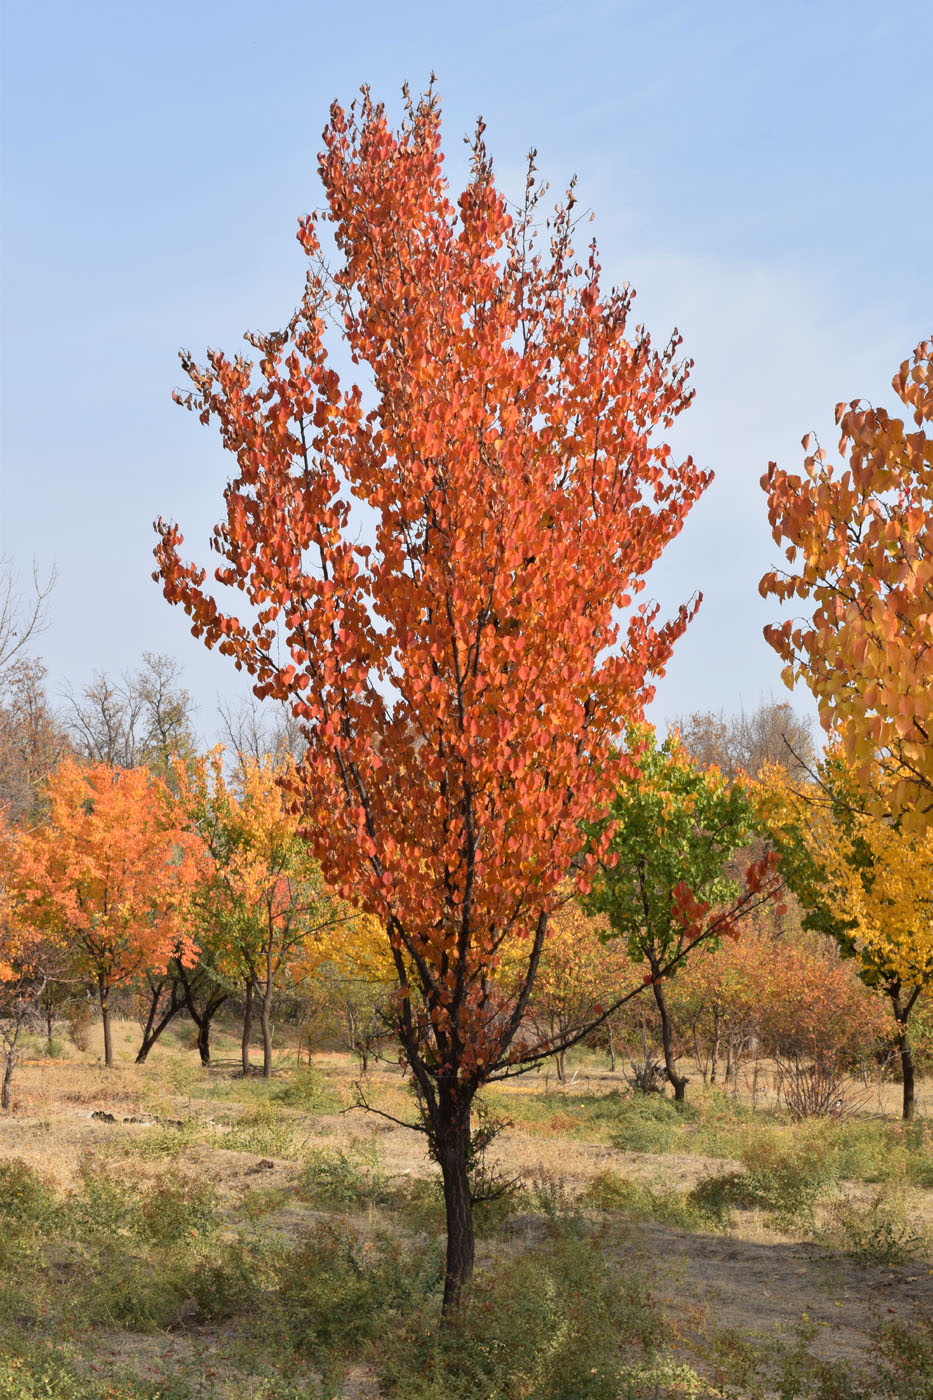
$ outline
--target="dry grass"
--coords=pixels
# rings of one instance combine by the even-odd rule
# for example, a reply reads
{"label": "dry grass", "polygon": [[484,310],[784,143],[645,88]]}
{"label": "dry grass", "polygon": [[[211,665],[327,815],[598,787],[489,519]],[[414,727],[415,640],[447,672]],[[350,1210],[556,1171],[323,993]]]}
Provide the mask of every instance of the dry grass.
{"label": "dry grass", "polygon": [[[296,1074],[294,1052],[283,1048],[271,1083],[239,1077],[235,1037],[217,1035],[215,1065],[203,1071],[190,1047],[168,1034],[143,1067],[131,1063],[139,1032],[129,1023],[116,1026],[117,1069],[103,1070],[93,1037],[88,1053],[26,1062],[15,1079],[15,1112],[0,1121],[0,1162],[18,1158],[36,1170],[63,1202],[82,1200],[89,1179],[103,1181],[132,1203],[180,1186],[182,1198],[209,1183],[218,1232],[204,1262],[219,1259],[227,1271],[216,1285],[221,1297],[189,1304],[153,1303],[156,1327],[94,1325],[89,1346],[111,1371],[131,1375],[121,1396],[278,1399],[317,1392],[242,1381],[245,1364],[275,1373],[277,1355],[316,1357],[311,1369],[335,1397],[394,1396],[377,1339],[360,1339],[356,1356],[330,1342],[295,1341],[299,1302],[271,1310],[282,1336],[257,1340],[252,1319],[282,1292],[282,1258],[307,1238],[353,1238],[361,1264],[336,1251],[329,1298],[378,1258],[380,1288],[391,1291],[403,1277],[430,1278],[442,1223],[424,1138],[354,1106],[356,1067],[346,1055],[323,1053]],[[778,1157],[800,1132],[739,1101],[697,1093],[686,1116],[627,1100],[621,1073],[612,1075],[592,1056],[579,1057],[573,1082],[562,1088],[544,1074],[499,1086],[489,1098],[495,1111],[515,1120],[494,1144],[504,1174],[525,1182],[521,1199],[479,1218],[481,1263],[494,1291],[529,1251],[543,1250],[555,1269],[580,1267],[561,1240],[586,1237],[612,1279],[640,1275],[656,1294],[677,1364],[708,1374],[724,1365],[716,1337],[787,1337],[805,1316],[816,1331],[807,1354],[837,1368],[864,1364],[873,1320],[933,1310],[933,1266],[923,1253],[925,1231],[933,1238],[933,1184],[917,1186],[913,1150],[894,1119],[898,1086],[872,1088],[890,1106],[891,1122],[812,1130],[854,1172],[817,1198],[811,1214],[780,1219],[767,1206],[730,1203],[725,1186],[718,1216],[704,1201],[745,1171],[743,1145],[770,1132]],[[376,1065],[365,1082],[368,1101],[394,1117],[414,1119],[414,1104],[397,1065]],[[48,1322],[36,1323],[36,1347],[76,1348],[78,1374],[90,1352]],[[15,1266],[46,1278],[61,1226],[49,1226],[49,1242]],[[189,1268],[184,1250],[147,1265],[134,1235],[126,1246],[142,1269]],[[84,1244],[74,1287],[95,1290],[92,1260],[101,1243]],[[242,1255],[253,1293],[238,1295],[233,1262]],[[345,1305],[354,1319],[370,1303],[354,1302],[351,1288]],[[625,1133],[655,1150],[625,1149]],[[185,1380],[176,1393],[163,1389],[170,1376]],[[689,1393],[671,1383],[657,1398]],[[519,1223],[503,1235],[502,1223],[510,1211]],[[919,1104],[931,1108],[930,1086],[923,1085]],[[112,1114],[116,1123],[92,1118],[95,1110]],[[46,1285],[23,1283],[37,1299]]]}

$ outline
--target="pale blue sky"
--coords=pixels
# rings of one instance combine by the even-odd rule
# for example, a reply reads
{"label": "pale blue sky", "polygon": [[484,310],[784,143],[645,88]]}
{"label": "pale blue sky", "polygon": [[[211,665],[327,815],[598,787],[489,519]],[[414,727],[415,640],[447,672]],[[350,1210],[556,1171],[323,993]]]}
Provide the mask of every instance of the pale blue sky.
{"label": "pale blue sky", "polygon": [[501,185],[517,196],[528,147],[557,191],[576,170],[581,207],[592,207],[606,276],[638,289],[637,313],[658,340],[678,324],[695,364],[696,403],[678,425],[677,443],[718,476],[648,586],[668,609],[700,587],[706,599],[657,694],[655,721],[695,708],[734,709],[781,690],[778,662],[761,639],[761,625],[778,614],[756,594],[759,575],[777,561],[758,481],[770,458],[798,465],[802,433],[814,428],[831,444],[834,402],[859,396],[890,403],[894,368],[933,327],[931,115],[932,0],[905,0],[894,6],[863,0],[672,0],[668,3],[358,4],[120,3],[30,0],[3,17],[3,418],[0,547],[26,575],[33,559],[59,568],[50,629],[40,643],[54,686],[135,665],[142,649],[171,652],[182,661],[205,737],[215,734],[215,696],[235,694],[238,679],[226,659],[208,655],[150,580],[153,517],[178,518],[193,553],[202,560],[229,470],[213,434],[171,403],[179,346],[235,348],[242,330],[280,325],[297,298],[304,267],[294,234],[298,216],[321,201],[315,162],[331,99],[349,102],[363,81],[397,113],[402,81],[419,90],[434,68],[444,104],[448,173],[455,180],[465,165],[461,139],[482,112]]}

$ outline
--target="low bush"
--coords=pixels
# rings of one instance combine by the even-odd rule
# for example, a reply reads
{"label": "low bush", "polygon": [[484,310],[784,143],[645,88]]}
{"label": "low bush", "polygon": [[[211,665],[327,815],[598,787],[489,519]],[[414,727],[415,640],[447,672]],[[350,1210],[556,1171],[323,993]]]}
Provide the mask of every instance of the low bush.
{"label": "low bush", "polygon": [[930,1238],[911,1220],[904,1198],[889,1191],[877,1191],[869,1201],[847,1199],[835,1203],[827,1226],[822,1233],[822,1238],[833,1247],[841,1250],[860,1263],[887,1266],[908,1262],[911,1258],[930,1253]]}
{"label": "low bush", "polygon": [[580,1205],[607,1211],[617,1211],[632,1218],[652,1221],[689,1230],[705,1230],[722,1228],[731,1218],[726,1202],[718,1206],[694,1193],[684,1193],[668,1187],[653,1187],[645,1183],[624,1178],[611,1171],[605,1171],[591,1180],[579,1198]]}
{"label": "low bush", "polygon": [[518,1400],[619,1400],[636,1354],[653,1355],[661,1323],[647,1288],[636,1274],[616,1268],[583,1240],[562,1237],[532,1252],[503,1259],[478,1273],[466,1304],[451,1326],[438,1330],[432,1314],[409,1314],[382,1348],[377,1365],[386,1400]]}

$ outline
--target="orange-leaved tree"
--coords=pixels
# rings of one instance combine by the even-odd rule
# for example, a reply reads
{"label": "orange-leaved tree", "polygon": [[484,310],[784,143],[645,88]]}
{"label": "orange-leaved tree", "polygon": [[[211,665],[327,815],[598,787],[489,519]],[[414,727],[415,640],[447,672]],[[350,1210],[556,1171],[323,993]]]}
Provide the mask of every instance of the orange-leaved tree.
{"label": "orange-leaved tree", "polygon": [[70,975],[91,981],[97,988],[102,1015],[106,1065],[113,1064],[109,997],[113,986],[131,982],[146,970],[165,966],[174,953],[186,962],[196,953],[181,920],[187,893],[197,874],[200,852],[196,839],[177,826],[175,806],[165,785],[144,769],[116,769],[104,764],[79,765],[67,758],[52,772],[45,788],[49,812],[43,824],[18,836],[10,879],[19,923],[63,946]]}
{"label": "orange-leaved tree", "polygon": [[822,724],[839,735],[867,783],[877,756],[887,780],[884,800],[875,793],[874,808],[890,803],[892,812],[914,827],[933,823],[933,440],[926,427],[933,421],[933,341],[926,341],[901,366],[892,384],[913,416],[917,431],[881,409],[855,403],[837,405],[841,455],[848,460],[845,471],[832,466],[819,447],[805,458],[805,480],[771,465],[761,482],[769,497],[769,516],[775,541],[784,542],[792,571],[770,572],[761,580],[760,591],[783,600],[799,597],[814,604],[812,617],[765,628],[765,636],[786,663],[784,677],[788,684],[802,678],[817,699]]}
{"label": "orange-leaved tree", "polygon": [[[537,1060],[551,1048],[517,1042],[555,903],[581,848],[580,822],[601,813],[613,789],[608,755],[623,723],[638,717],[692,612],[687,606],[663,626],[644,603],[619,621],[710,477],[656,438],[688,403],[687,365],[676,363],[677,336],[658,354],[641,328],[628,331],[629,289],[602,291],[595,245],[578,261],[572,246],[572,197],[550,217],[545,247],[539,247],[540,190],[530,161],[524,199],[514,214],[496,184],[479,123],[466,185],[454,202],[443,178],[439,102],[430,88],[394,130],[366,90],[358,107],[332,109],[320,163],[327,208],[301,221],[299,239],[310,260],[305,295],[282,333],[249,336],[260,363],[211,351],[204,367],[182,357],[194,390],[181,398],[207,422],[214,418],[238,465],[212,543],[223,558],[214,578],[242,590],[249,613],[237,617],[212,595],[202,568],[183,561],[178,527],[159,522],[158,565],[166,597],[189,612],[193,632],[253,674],[256,696],[290,702],[308,745],[294,782],[310,842],[330,882],[386,925],[398,984],[398,1036],[420,1098],[422,1124],[443,1176],[448,1230],[445,1312],[472,1273],[471,1106],[480,1085]],[[366,386],[344,385],[327,357],[326,330],[338,324],[351,362],[371,372]],[[522,937],[526,955],[506,986],[494,974],[504,942]],[[319,231],[330,220],[337,258],[324,261]]]}

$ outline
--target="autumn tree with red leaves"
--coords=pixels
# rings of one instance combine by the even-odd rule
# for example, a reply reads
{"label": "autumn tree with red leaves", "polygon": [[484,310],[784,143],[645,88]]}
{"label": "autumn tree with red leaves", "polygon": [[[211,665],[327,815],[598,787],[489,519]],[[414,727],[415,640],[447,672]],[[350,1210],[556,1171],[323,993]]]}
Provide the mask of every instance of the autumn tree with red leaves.
{"label": "autumn tree with red leaves", "polygon": [[[519,1038],[553,910],[581,857],[581,824],[605,810],[614,789],[613,745],[625,723],[639,718],[695,604],[660,624],[654,607],[629,609],[649,570],[711,478],[689,459],[678,464],[657,436],[688,404],[687,364],[677,364],[678,335],[658,354],[641,327],[629,331],[630,289],[602,291],[595,244],[579,263],[572,247],[572,196],[549,217],[542,247],[541,189],[531,159],[522,204],[514,213],[496,186],[479,122],[467,182],[454,204],[443,176],[439,101],[429,88],[394,131],[368,92],[347,111],[334,104],[319,163],[327,208],[300,221],[299,238],[310,263],[303,300],[282,333],[248,336],[259,363],[210,350],[205,366],[182,356],[194,389],[178,398],[218,429],[238,464],[212,544],[221,557],[215,582],[241,590],[249,615],[237,617],[212,595],[203,568],[183,561],[178,527],[159,521],[158,566],[166,598],[188,612],[194,633],[249,671],[256,695],[290,703],[307,743],[293,786],[311,846],[330,884],[386,925],[397,978],[397,1030],[422,1108],[421,1126],[443,1174],[448,1234],[445,1311],[457,1302],[472,1271],[471,1110],[476,1090],[561,1048]],[[368,386],[345,385],[327,359],[327,324],[338,324],[353,364],[370,370]],[[521,938],[525,952],[506,980],[497,974],[501,950]],[[320,237],[329,220],[337,257],[325,264]],[[365,503],[372,543],[350,507]]]}

